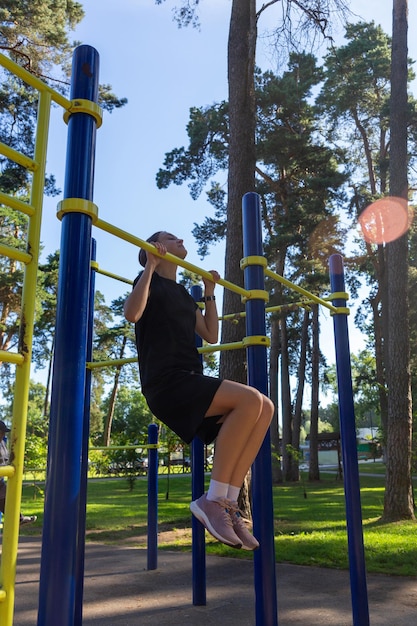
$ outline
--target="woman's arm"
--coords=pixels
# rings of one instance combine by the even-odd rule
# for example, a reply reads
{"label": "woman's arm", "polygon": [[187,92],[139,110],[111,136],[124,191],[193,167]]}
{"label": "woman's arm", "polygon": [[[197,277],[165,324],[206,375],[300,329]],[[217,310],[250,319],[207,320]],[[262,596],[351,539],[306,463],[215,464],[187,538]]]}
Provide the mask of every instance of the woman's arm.
{"label": "woman's arm", "polygon": [[205,309],[204,316],[198,308],[196,311],[196,326],[195,331],[200,337],[209,343],[216,343],[218,339],[218,329],[219,327],[216,303],[214,299],[214,294],[215,284],[220,278],[219,274],[215,271],[211,270],[213,281],[203,279],[205,290],[204,297],[209,299],[205,301]]}
{"label": "woman's arm", "polygon": [[[149,296],[152,276],[161,259],[148,252],[146,265],[143,272],[131,293],[126,300],[124,304],[124,314],[126,319],[130,322],[135,323],[141,318],[146,307]],[[160,253],[165,254],[167,248],[158,242],[153,243]]]}

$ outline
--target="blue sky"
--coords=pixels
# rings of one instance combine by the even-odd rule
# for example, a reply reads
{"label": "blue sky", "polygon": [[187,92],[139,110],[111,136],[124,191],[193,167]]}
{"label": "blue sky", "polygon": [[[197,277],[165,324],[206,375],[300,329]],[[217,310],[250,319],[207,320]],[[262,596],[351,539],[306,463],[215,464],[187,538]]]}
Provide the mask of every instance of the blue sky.
{"label": "blue sky", "polygon": [[[187,145],[186,127],[190,107],[208,105],[227,98],[227,41],[230,16],[231,0],[201,0],[201,30],[186,28],[179,29],[172,20],[172,9],[176,1],[168,0],[159,7],[151,0],[81,0],[87,15],[73,34],[73,38],[95,47],[100,55],[100,82],[111,84],[116,95],[128,98],[128,105],[110,114],[105,112],[103,124],[97,134],[94,201],[99,206],[99,217],[143,238],[160,229],[168,230],[184,238],[189,252],[188,261],[207,269],[216,268],[222,274],[224,267],[224,246],[219,244],[203,262],[199,259],[191,232],[194,222],[201,222],[211,210],[203,194],[197,201],[191,199],[186,185],[158,191],[155,181],[156,172],[162,165],[165,153],[176,147]],[[137,272],[137,250],[131,245],[117,242],[104,233],[94,230],[98,245],[98,262],[102,268],[133,279]],[[60,111],[55,110],[52,116],[51,139],[48,151],[48,170],[56,175],[58,185],[62,190],[64,183],[66,128]],[[392,0],[352,0],[352,11],[365,20],[375,20],[390,34]],[[257,64],[264,70],[276,68],[276,62],[263,33],[278,20],[280,6],[278,2],[260,20]],[[47,254],[59,248],[60,224],[55,216],[56,204],[60,198],[46,199],[41,237]],[[126,291],[126,286],[98,276],[97,286],[105,295],[107,303]],[[409,2],[409,55],[417,60],[417,46],[414,34],[417,23],[417,10],[414,2]],[[361,342],[351,320],[351,347],[360,346]],[[333,361],[332,332],[329,336],[329,360]],[[338,35],[341,43],[343,30],[340,26]]]}

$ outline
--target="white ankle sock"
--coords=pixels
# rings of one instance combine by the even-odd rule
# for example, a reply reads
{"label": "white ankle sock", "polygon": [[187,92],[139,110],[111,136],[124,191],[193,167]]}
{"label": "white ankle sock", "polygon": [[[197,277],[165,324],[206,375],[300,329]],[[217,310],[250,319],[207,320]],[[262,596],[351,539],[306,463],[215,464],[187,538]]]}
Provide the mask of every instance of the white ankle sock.
{"label": "white ankle sock", "polygon": [[207,500],[217,500],[223,498],[227,498],[228,494],[229,486],[228,484],[224,483],[211,479],[210,481],[209,488],[207,494]]}
{"label": "white ankle sock", "polygon": [[236,487],[232,485],[229,485],[227,496],[227,499],[231,500],[233,502],[237,502],[238,500],[239,495],[240,491],[240,487]]}

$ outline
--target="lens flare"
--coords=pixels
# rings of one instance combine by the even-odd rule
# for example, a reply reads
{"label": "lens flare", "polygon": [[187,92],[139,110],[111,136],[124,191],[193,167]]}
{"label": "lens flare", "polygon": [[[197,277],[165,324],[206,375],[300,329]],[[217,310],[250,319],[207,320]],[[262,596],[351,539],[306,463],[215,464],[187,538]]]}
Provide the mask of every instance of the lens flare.
{"label": "lens flare", "polygon": [[391,242],[399,238],[407,231],[411,224],[413,217],[412,211],[405,199],[398,197],[387,197],[379,199],[367,207],[361,214],[358,219],[364,239],[368,242],[380,245]]}

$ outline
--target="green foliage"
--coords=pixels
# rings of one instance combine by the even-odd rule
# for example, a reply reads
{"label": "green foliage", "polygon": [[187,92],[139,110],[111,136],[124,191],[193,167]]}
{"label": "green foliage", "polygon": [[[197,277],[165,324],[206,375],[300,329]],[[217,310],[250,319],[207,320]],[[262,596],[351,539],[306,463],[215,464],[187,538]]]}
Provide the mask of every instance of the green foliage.
{"label": "green foliage", "polygon": [[[146,444],[147,438],[147,429],[149,424],[153,421],[153,417],[140,390],[124,385],[119,388],[117,399],[114,410],[111,443],[115,445],[140,444]],[[103,401],[103,408],[105,412],[109,400],[109,396]],[[95,440],[98,443],[96,433]]]}
{"label": "green foliage", "polygon": [[[327,474],[321,482],[306,486],[307,495],[305,499],[302,487],[293,484],[274,487],[275,531],[276,561],[303,565],[313,565],[325,567],[348,568],[345,503],[342,483]],[[361,477],[361,491],[365,552],[367,571],[394,575],[417,576],[417,565],[415,542],[416,522],[409,521],[397,523],[383,524],[379,521],[383,505],[384,478]],[[116,542],[128,537],[146,536],[147,510],[147,480],[139,477],[131,493],[125,481],[90,480],[88,491],[87,518],[88,540]],[[176,529],[190,528],[191,522],[189,506],[191,495],[191,475],[170,476],[170,499],[165,498],[166,484],[164,479],[159,479],[158,512],[158,524]],[[37,523],[23,533],[40,531],[43,517],[43,505],[41,501],[33,502],[31,488],[25,487],[23,495],[23,508],[29,508],[39,516]],[[206,545],[208,554],[217,554],[239,558],[252,558],[244,551],[237,551],[209,538]],[[182,549],[191,550],[191,539],[189,534],[187,539],[179,539],[163,547],[171,550],[176,547]]]}

